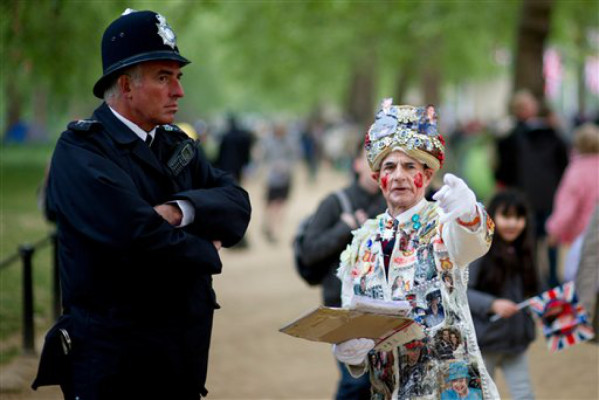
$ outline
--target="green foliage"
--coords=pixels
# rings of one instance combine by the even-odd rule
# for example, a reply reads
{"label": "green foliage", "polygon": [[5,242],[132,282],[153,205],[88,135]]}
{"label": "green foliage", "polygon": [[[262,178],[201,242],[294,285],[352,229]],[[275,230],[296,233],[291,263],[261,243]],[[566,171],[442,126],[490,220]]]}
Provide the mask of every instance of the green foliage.
{"label": "green foliage", "polygon": [[[596,54],[599,50],[599,42],[597,38],[599,26],[599,2],[592,0],[557,0],[556,5],[555,16],[552,22],[552,40],[555,45],[559,46],[567,58],[574,62],[582,62],[586,56]],[[595,35],[594,41],[590,40],[593,34]]]}
{"label": "green foliage", "polygon": [[[52,150],[51,146],[5,146],[0,149],[0,209],[1,213],[0,226],[0,258],[3,260],[17,252],[19,245],[37,241],[47,236],[52,228],[45,221],[37,205],[37,191],[44,177],[44,172]],[[22,269],[20,259],[0,271],[0,333],[0,340],[4,340],[20,330],[22,321]],[[49,246],[35,252],[33,257],[34,275],[35,313],[36,321],[47,324],[50,319],[51,289],[51,252]],[[0,354],[0,360],[7,360],[16,351],[10,347],[6,353]],[[18,340],[14,345],[21,346]],[[43,326],[38,328],[39,333]]]}
{"label": "green foliage", "polygon": [[[79,117],[86,117],[97,103],[91,94],[91,87],[101,74],[100,39],[104,28],[127,7],[156,10],[166,16],[177,32],[181,53],[193,61],[184,71],[186,98],[182,103],[181,117],[188,120],[198,115],[232,108],[252,111],[307,111],[323,101],[345,104],[352,73],[362,62],[374,65],[382,94],[389,94],[399,76],[414,87],[423,79],[423,71],[433,68],[445,83],[458,83],[497,74],[499,67],[492,58],[496,49],[512,49],[521,5],[519,0],[473,2],[468,0],[426,1],[345,1],[339,0],[297,1],[143,1],[11,0],[0,4],[1,20],[3,63],[2,86],[15,81],[23,93],[22,100],[27,107],[33,88],[48,87],[52,114],[64,114],[67,110]],[[578,48],[589,28],[598,27],[597,2],[592,0],[555,0],[552,41],[567,51],[569,59],[583,57]],[[583,53],[597,50],[587,45]]]}
{"label": "green foliage", "polygon": [[[68,110],[80,117],[85,117],[98,102],[91,96],[91,87],[101,74],[100,41],[104,28],[127,7],[155,10],[165,15],[177,33],[180,51],[193,63],[184,69],[186,97],[182,103],[181,117],[188,120],[197,116],[232,108],[250,111],[287,111],[306,112],[323,101],[344,104],[354,70],[364,63],[374,66],[380,92],[393,93],[395,82],[400,77],[412,86],[419,85],[426,71],[433,68],[445,83],[458,83],[492,76],[501,68],[493,59],[495,50],[513,49],[521,2],[517,0],[475,2],[467,0],[421,1],[354,1],[332,0],[304,1],[145,1],[11,0],[0,4],[1,20],[3,63],[2,86],[14,81],[23,93],[22,100],[27,107],[34,88],[47,87],[52,112],[63,114]],[[597,2],[592,0],[555,0],[552,41],[565,49],[576,49],[582,35],[598,25]],[[571,57],[581,57],[580,52],[571,52]],[[587,53],[594,50],[587,45]]]}

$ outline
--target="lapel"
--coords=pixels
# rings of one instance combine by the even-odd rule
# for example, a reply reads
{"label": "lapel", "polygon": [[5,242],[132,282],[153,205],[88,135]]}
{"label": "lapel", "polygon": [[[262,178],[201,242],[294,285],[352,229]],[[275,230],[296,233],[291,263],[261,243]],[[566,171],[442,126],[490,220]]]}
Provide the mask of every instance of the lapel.
{"label": "lapel", "polygon": [[[121,121],[117,119],[109,108],[105,102],[94,112],[94,118],[102,122],[106,132],[114,141],[120,145],[119,148],[126,153],[130,153],[133,157],[146,166],[149,167],[162,175],[167,176],[166,171],[159,161],[157,157],[147,145],[134,133],[125,125]],[[156,129],[156,136],[154,140],[153,146],[160,146],[159,129]]]}

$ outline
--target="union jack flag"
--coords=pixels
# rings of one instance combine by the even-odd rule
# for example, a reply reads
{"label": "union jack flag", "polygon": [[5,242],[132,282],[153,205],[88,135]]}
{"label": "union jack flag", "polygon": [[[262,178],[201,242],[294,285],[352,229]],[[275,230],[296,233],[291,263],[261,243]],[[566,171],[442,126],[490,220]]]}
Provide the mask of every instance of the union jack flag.
{"label": "union jack flag", "polygon": [[590,339],[594,336],[593,330],[588,321],[586,312],[582,304],[579,304],[576,296],[574,282],[569,282],[547,291],[529,300],[530,309],[539,316],[543,326],[543,332],[547,341],[549,351],[553,353]]}

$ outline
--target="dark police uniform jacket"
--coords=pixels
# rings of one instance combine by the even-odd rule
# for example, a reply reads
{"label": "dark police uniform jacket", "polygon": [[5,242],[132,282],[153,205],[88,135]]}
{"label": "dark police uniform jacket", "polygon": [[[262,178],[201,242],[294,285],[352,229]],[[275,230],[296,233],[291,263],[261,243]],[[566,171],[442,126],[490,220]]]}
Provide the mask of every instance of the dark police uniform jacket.
{"label": "dark police uniform jacket", "polygon": [[[192,158],[177,175],[166,166],[180,144],[189,139],[175,125],[158,126],[151,148],[115,117],[107,105],[103,103],[94,113],[92,119],[71,123],[58,141],[52,160],[48,184],[48,205],[57,217],[63,305],[72,320],[72,368],[70,382],[74,397],[82,393],[81,399],[100,398],[197,398],[204,392],[213,310],[218,307],[212,285],[212,275],[221,273],[221,261],[212,241],[220,240],[224,247],[232,246],[242,238],[249,223],[251,209],[248,194],[234,182],[231,176],[211,166],[197,146],[193,146]],[[183,228],[174,228],[153,210],[153,206],[177,199],[189,201],[196,211],[193,223]]]}

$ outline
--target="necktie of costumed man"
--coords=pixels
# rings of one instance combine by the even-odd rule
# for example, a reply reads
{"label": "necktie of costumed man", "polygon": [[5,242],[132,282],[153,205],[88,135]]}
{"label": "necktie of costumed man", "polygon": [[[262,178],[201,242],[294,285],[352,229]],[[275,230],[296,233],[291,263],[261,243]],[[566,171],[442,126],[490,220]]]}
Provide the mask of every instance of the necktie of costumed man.
{"label": "necktie of costumed man", "polygon": [[152,136],[149,134],[147,134],[145,139],[145,143],[150,147],[151,147],[151,144],[153,140]]}

